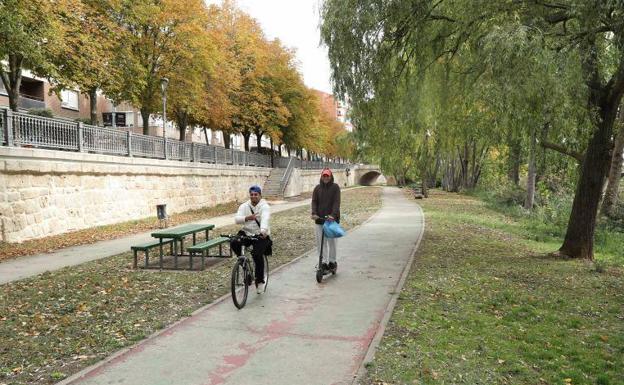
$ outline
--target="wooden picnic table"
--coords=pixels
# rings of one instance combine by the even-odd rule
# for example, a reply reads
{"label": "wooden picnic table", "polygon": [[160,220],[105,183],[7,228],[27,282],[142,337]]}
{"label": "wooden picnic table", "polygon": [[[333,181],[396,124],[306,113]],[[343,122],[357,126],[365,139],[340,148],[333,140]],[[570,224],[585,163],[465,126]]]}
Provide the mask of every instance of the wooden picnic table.
{"label": "wooden picnic table", "polygon": [[[205,232],[205,239],[209,240],[209,230],[214,229],[215,225],[211,224],[189,224],[171,228],[165,229],[152,233],[151,236],[160,240],[160,269],[163,269],[163,247],[167,240],[172,238],[173,242],[174,268],[178,269],[178,257],[184,255],[184,238],[192,234],[193,244],[194,246],[196,243],[196,237],[197,233]],[[180,242],[180,248],[177,247],[178,241]]]}

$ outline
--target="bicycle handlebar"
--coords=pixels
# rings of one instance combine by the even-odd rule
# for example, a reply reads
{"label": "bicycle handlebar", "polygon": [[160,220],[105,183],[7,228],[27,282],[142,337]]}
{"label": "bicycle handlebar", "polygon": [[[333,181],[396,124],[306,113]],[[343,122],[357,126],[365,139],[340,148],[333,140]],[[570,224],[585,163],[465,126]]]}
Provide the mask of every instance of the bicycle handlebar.
{"label": "bicycle handlebar", "polygon": [[252,235],[252,236],[245,235],[239,234],[220,234],[220,237],[225,237],[230,239],[231,240],[235,238],[244,239],[251,240],[249,241],[254,241],[259,239],[259,236]]}

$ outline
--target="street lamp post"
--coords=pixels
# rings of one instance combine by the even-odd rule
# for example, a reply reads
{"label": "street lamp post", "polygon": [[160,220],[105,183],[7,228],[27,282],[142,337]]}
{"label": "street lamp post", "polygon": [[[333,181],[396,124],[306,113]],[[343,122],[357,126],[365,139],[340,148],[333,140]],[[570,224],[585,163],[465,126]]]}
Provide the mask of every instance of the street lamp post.
{"label": "street lamp post", "polygon": [[166,92],[169,80],[165,77],[162,77],[160,81],[162,93],[163,105],[163,139],[167,138],[166,137]]}

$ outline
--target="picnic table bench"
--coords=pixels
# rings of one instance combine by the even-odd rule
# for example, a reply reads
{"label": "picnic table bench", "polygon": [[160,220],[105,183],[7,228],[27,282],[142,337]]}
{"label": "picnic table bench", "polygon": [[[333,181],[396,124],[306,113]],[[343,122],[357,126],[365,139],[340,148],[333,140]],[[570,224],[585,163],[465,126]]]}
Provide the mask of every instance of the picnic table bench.
{"label": "picnic table bench", "polygon": [[[149,250],[160,246],[161,240],[154,240],[135,246],[131,246],[131,251],[132,249],[134,255],[133,268],[136,269],[138,261],[138,252],[142,250],[145,254],[145,268],[148,268],[149,260]],[[170,247],[170,253],[173,254],[173,240],[162,240],[162,242],[163,246],[168,244]]]}
{"label": "picnic table bench", "polygon": [[[201,268],[203,271],[205,264],[204,258],[208,257],[231,257],[232,253],[231,248],[229,254],[225,255],[223,254],[222,245],[225,243],[229,243],[230,238],[226,237],[217,237],[195,245],[187,247],[187,251],[189,252],[190,263],[190,269],[194,268],[193,267],[193,256],[198,253],[201,257]],[[210,249],[219,245],[219,255],[210,255]]]}
{"label": "picnic table bench", "polygon": [[[212,224],[190,224],[162,230],[152,233],[152,237],[159,239],[158,243],[160,247],[160,260],[159,266],[161,270],[163,267],[163,247],[170,239],[173,244],[173,249],[172,254],[174,258],[174,268],[178,269],[178,256],[190,256],[190,254],[184,254],[184,239],[191,234],[192,237],[193,245],[196,245],[197,241],[196,237],[197,233],[205,232],[205,239],[209,240],[209,231],[216,227]],[[178,247],[178,241],[179,243],[179,250]]]}

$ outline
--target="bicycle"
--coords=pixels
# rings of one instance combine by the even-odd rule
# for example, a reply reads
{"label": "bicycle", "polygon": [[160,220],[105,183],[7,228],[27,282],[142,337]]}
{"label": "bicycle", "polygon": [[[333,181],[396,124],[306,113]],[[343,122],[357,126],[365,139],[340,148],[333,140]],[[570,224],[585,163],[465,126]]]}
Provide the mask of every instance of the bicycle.
{"label": "bicycle", "polygon": [[[229,238],[230,242],[236,238],[241,240],[241,254],[238,258],[232,269],[231,284],[231,292],[233,303],[238,309],[242,309],[245,305],[247,300],[249,288],[254,281],[255,276],[254,271],[255,265],[251,253],[247,253],[245,243],[252,242],[259,240],[259,236],[221,234],[220,236]],[[264,262],[264,293],[267,289],[269,276],[269,266],[267,256],[263,254]]]}
{"label": "bicycle", "polygon": [[[321,283],[324,276],[330,274],[335,275],[337,270],[337,266],[333,268],[323,268],[323,251],[324,247],[323,247],[325,235],[325,231],[321,231],[321,241],[319,251],[319,256],[318,263],[316,271],[316,282]],[[318,224],[323,224],[328,217],[319,218],[323,223]]]}

